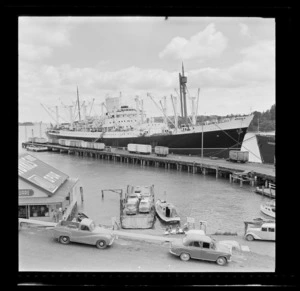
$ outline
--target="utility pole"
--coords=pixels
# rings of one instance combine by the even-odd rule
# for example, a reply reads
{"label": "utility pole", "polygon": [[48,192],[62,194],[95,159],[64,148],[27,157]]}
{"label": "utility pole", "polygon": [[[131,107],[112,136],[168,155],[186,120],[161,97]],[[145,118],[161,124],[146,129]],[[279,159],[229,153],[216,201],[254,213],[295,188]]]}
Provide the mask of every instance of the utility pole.
{"label": "utility pole", "polygon": [[78,85],[77,87],[77,101],[78,107],[79,121],[81,121],[80,108],[79,98]]}

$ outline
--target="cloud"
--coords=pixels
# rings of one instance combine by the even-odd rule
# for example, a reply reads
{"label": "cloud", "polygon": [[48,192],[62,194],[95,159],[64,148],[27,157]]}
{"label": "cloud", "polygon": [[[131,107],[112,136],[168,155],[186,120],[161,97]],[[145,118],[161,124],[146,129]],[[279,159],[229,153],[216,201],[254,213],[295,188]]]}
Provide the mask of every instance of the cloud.
{"label": "cloud", "polygon": [[240,34],[244,36],[250,37],[250,33],[249,28],[246,24],[242,23],[239,23],[240,30]]}
{"label": "cloud", "polygon": [[70,38],[70,32],[73,26],[70,22],[69,18],[33,17],[19,17],[19,56],[20,60],[37,61],[50,57],[55,47],[62,47],[71,45]]}
{"label": "cloud", "polygon": [[275,41],[261,41],[249,47],[242,50],[240,54],[244,57],[242,61],[230,67],[228,71],[231,76],[236,80],[253,81],[275,81]]}
{"label": "cloud", "polygon": [[30,61],[40,60],[46,58],[50,56],[52,52],[52,50],[50,47],[44,46],[40,46],[22,43],[20,43],[19,46],[19,55],[20,59]]}
{"label": "cloud", "polygon": [[214,23],[207,26],[204,30],[193,36],[188,40],[182,37],[177,37],[173,38],[169,44],[159,53],[159,58],[170,58],[178,60],[188,60],[200,58],[215,57],[220,56],[227,46],[227,40],[225,36],[220,32],[216,31]]}

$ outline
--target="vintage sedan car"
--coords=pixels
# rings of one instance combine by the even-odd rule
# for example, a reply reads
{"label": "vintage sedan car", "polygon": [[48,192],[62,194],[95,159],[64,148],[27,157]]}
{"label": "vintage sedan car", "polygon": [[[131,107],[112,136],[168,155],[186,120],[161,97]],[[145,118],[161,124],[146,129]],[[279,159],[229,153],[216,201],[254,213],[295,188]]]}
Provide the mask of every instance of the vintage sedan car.
{"label": "vintage sedan car", "polygon": [[95,225],[94,221],[85,217],[81,222],[66,221],[62,220],[53,228],[54,236],[60,243],[65,244],[72,242],[94,245],[98,248],[102,249],[112,245],[116,237],[110,230]]}
{"label": "vintage sedan car", "polygon": [[149,200],[147,199],[142,199],[139,204],[139,212],[142,213],[149,213],[151,210],[151,206],[152,206]]}
{"label": "vintage sedan car", "polygon": [[128,198],[126,203],[125,206],[124,210],[125,214],[130,215],[137,214],[138,210],[139,203],[139,199],[135,198]]}
{"label": "vintage sedan car", "polygon": [[220,265],[225,265],[226,263],[231,261],[232,249],[226,245],[222,245],[217,242],[213,239],[206,235],[201,234],[193,232],[187,232],[184,238],[180,241],[172,242],[169,251],[170,253],[180,257],[180,259],[187,262],[190,258],[202,260],[213,261]]}
{"label": "vintage sedan car", "polygon": [[263,224],[259,227],[248,228],[245,234],[245,236],[246,240],[250,241],[257,240],[266,240],[275,241],[275,221],[274,223],[270,222],[272,223],[265,223]]}

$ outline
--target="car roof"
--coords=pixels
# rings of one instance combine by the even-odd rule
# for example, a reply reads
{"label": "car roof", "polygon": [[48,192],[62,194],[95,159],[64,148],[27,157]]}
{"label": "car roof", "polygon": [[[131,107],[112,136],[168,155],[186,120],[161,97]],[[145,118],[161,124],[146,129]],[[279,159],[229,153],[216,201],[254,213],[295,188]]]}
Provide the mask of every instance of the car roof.
{"label": "car roof", "polygon": [[186,238],[187,240],[194,241],[200,241],[210,243],[213,241],[209,236],[196,233],[187,233]]}
{"label": "car roof", "polygon": [[138,199],[136,198],[128,198],[127,201],[127,203],[132,203],[133,201],[135,204],[137,200],[138,202]]}

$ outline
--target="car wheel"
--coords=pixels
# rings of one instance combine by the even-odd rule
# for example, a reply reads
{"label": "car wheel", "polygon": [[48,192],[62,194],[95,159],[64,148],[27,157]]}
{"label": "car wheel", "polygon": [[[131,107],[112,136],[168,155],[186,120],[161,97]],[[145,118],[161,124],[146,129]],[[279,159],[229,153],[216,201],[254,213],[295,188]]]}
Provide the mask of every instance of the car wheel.
{"label": "car wheel", "polygon": [[180,256],[180,259],[183,261],[188,261],[190,259],[190,255],[186,253],[182,253]]}
{"label": "car wheel", "polygon": [[107,245],[105,240],[98,240],[96,244],[96,247],[100,249],[102,249],[106,248]]}
{"label": "car wheel", "polygon": [[248,234],[246,237],[246,240],[249,241],[253,241],[254,239],[253,235]]}
{"label": "car wheel", "polygon": [[68,244],[70,242],[70,238],[67,236],[61,236],[59,239],[60,243],[64,244]]}
{"label": "car wheel", "polygon": [[222,266],[226,264],[227,262],[226,258],[224,257],[219,257],[216,262],[217,262],[217,264]]}

